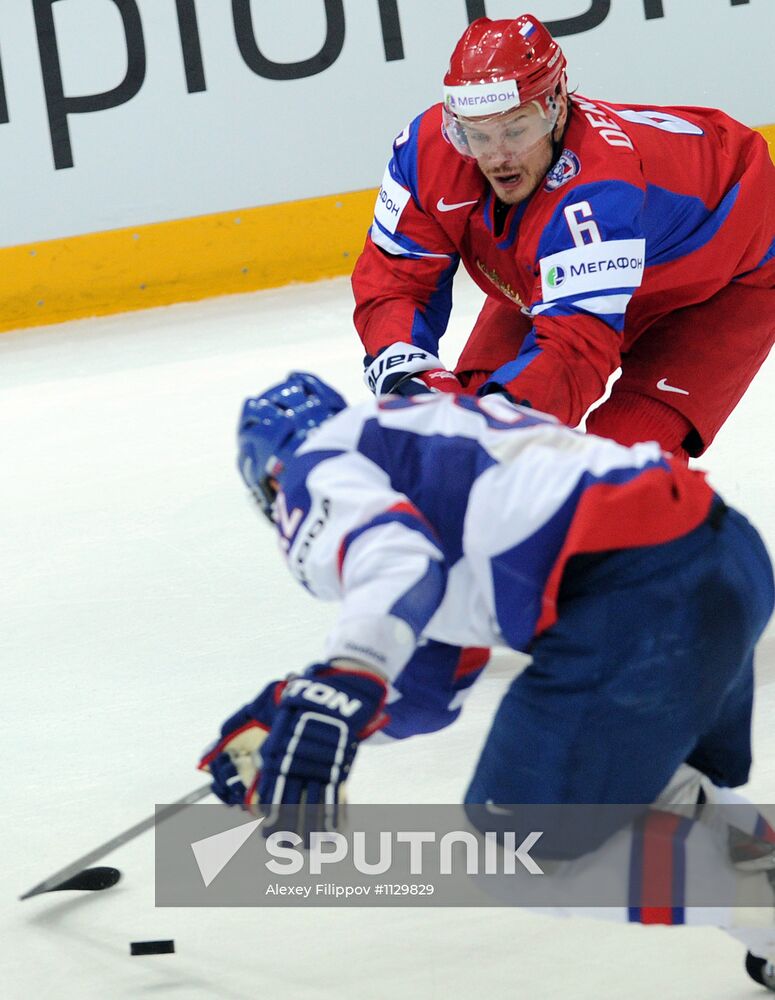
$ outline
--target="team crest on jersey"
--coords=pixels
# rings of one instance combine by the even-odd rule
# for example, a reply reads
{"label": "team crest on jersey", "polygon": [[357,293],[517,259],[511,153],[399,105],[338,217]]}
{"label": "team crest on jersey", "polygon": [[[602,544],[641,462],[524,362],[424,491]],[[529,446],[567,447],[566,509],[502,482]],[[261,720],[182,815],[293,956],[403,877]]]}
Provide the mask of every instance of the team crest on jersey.
{"label": "team crest on jersey", "polygon": [[580,160],[572,150],[565,148],[558,161],[547,174],[545,185],[545,190],[550,192],[556,190],[578,175],[581,170]]}

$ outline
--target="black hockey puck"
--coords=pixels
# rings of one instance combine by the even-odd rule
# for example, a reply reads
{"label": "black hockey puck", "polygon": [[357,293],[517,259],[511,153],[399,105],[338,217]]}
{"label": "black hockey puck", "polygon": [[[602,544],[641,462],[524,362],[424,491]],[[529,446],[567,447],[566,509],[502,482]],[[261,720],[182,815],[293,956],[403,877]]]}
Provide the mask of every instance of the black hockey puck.
{"label": "black hockey puck", "polygon": [[174,940],[159,940],[153,941],[130,942],[130,955],[135,956],[175,953],[175,947]]}

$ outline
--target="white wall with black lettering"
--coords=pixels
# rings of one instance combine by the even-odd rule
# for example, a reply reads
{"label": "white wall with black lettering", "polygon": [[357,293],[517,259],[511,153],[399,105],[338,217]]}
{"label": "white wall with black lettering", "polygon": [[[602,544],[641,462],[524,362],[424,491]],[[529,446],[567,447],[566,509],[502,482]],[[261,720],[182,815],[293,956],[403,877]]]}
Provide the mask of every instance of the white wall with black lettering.
{"label": "white wall with black lettering", "polygon": [[[0,182],[4,194],[0,225],[0,247],[35,241],[362,189],[378,185],[393,135],[419,110],[438,99],[449,52],[469,21],[478,16],[509,17],[524,11],[515,0],[0,0]],[[530,0],[531,11],[548,22],[568,53],[571,85],[590,96],[616,101],[715,105],[754,126],[775,123],[775,0]]]}

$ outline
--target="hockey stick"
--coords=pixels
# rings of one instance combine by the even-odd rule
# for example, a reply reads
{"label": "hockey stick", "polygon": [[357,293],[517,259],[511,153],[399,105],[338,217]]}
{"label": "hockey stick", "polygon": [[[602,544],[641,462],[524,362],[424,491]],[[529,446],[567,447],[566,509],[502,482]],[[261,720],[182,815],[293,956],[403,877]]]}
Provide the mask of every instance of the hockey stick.
{"label": "hockey stick", "polygon": [[115,869],[101,868],[88,869],[87,866],[127,843],[157,824],[172,816],[185,806],[196,803],[207,796],[212,789],[209,783],[200,787],[173,803],[167,806],[121,833],[59,870],[19,897],[23,900],[42,893],[64,889],[104,889],[116,883],[120,875]]}

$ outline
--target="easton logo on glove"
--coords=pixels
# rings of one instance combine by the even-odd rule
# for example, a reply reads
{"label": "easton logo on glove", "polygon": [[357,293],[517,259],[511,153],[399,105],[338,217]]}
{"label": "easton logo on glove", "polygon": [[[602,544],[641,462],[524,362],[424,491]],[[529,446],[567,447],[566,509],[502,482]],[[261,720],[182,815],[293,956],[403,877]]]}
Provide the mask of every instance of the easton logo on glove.
{"label": "easton logo on glove", "polygon": [[258,785],[258,797],[262,803],[311,805],[337,802],[360,742],[387,723],[388,715],[383,711],[388,692],[386,681],[368,669],[342,668],[330,664],[314,664],[300,677],[291,677],[286,683],[270,733],[261,748],[261,774]]}
{"label": "easton logo on glove", "polygon": [[346,718],[352,717],[362,706],[362,702],[356,698],[349,698],[346,693],[320,681],[314,681],[304,678],[291,679],[286,685],[282,697],[300,697],[317,705],[326,707],[330,711],[339,713]]}
{"label": "easton logo on glove", "polygon": [[221,737],[203,755],[198,767],[211,773],[213,791],[224,803],[251,808],[258,803],[313,804],[337,802],[360,741],[387,724],[389,716],[384,710],[388,689],[386,681],[372,670],[318,663],[309,667],[303,676],[293,675],[286,681],[272,683],[252,702],[231,716],[221,728]]}

